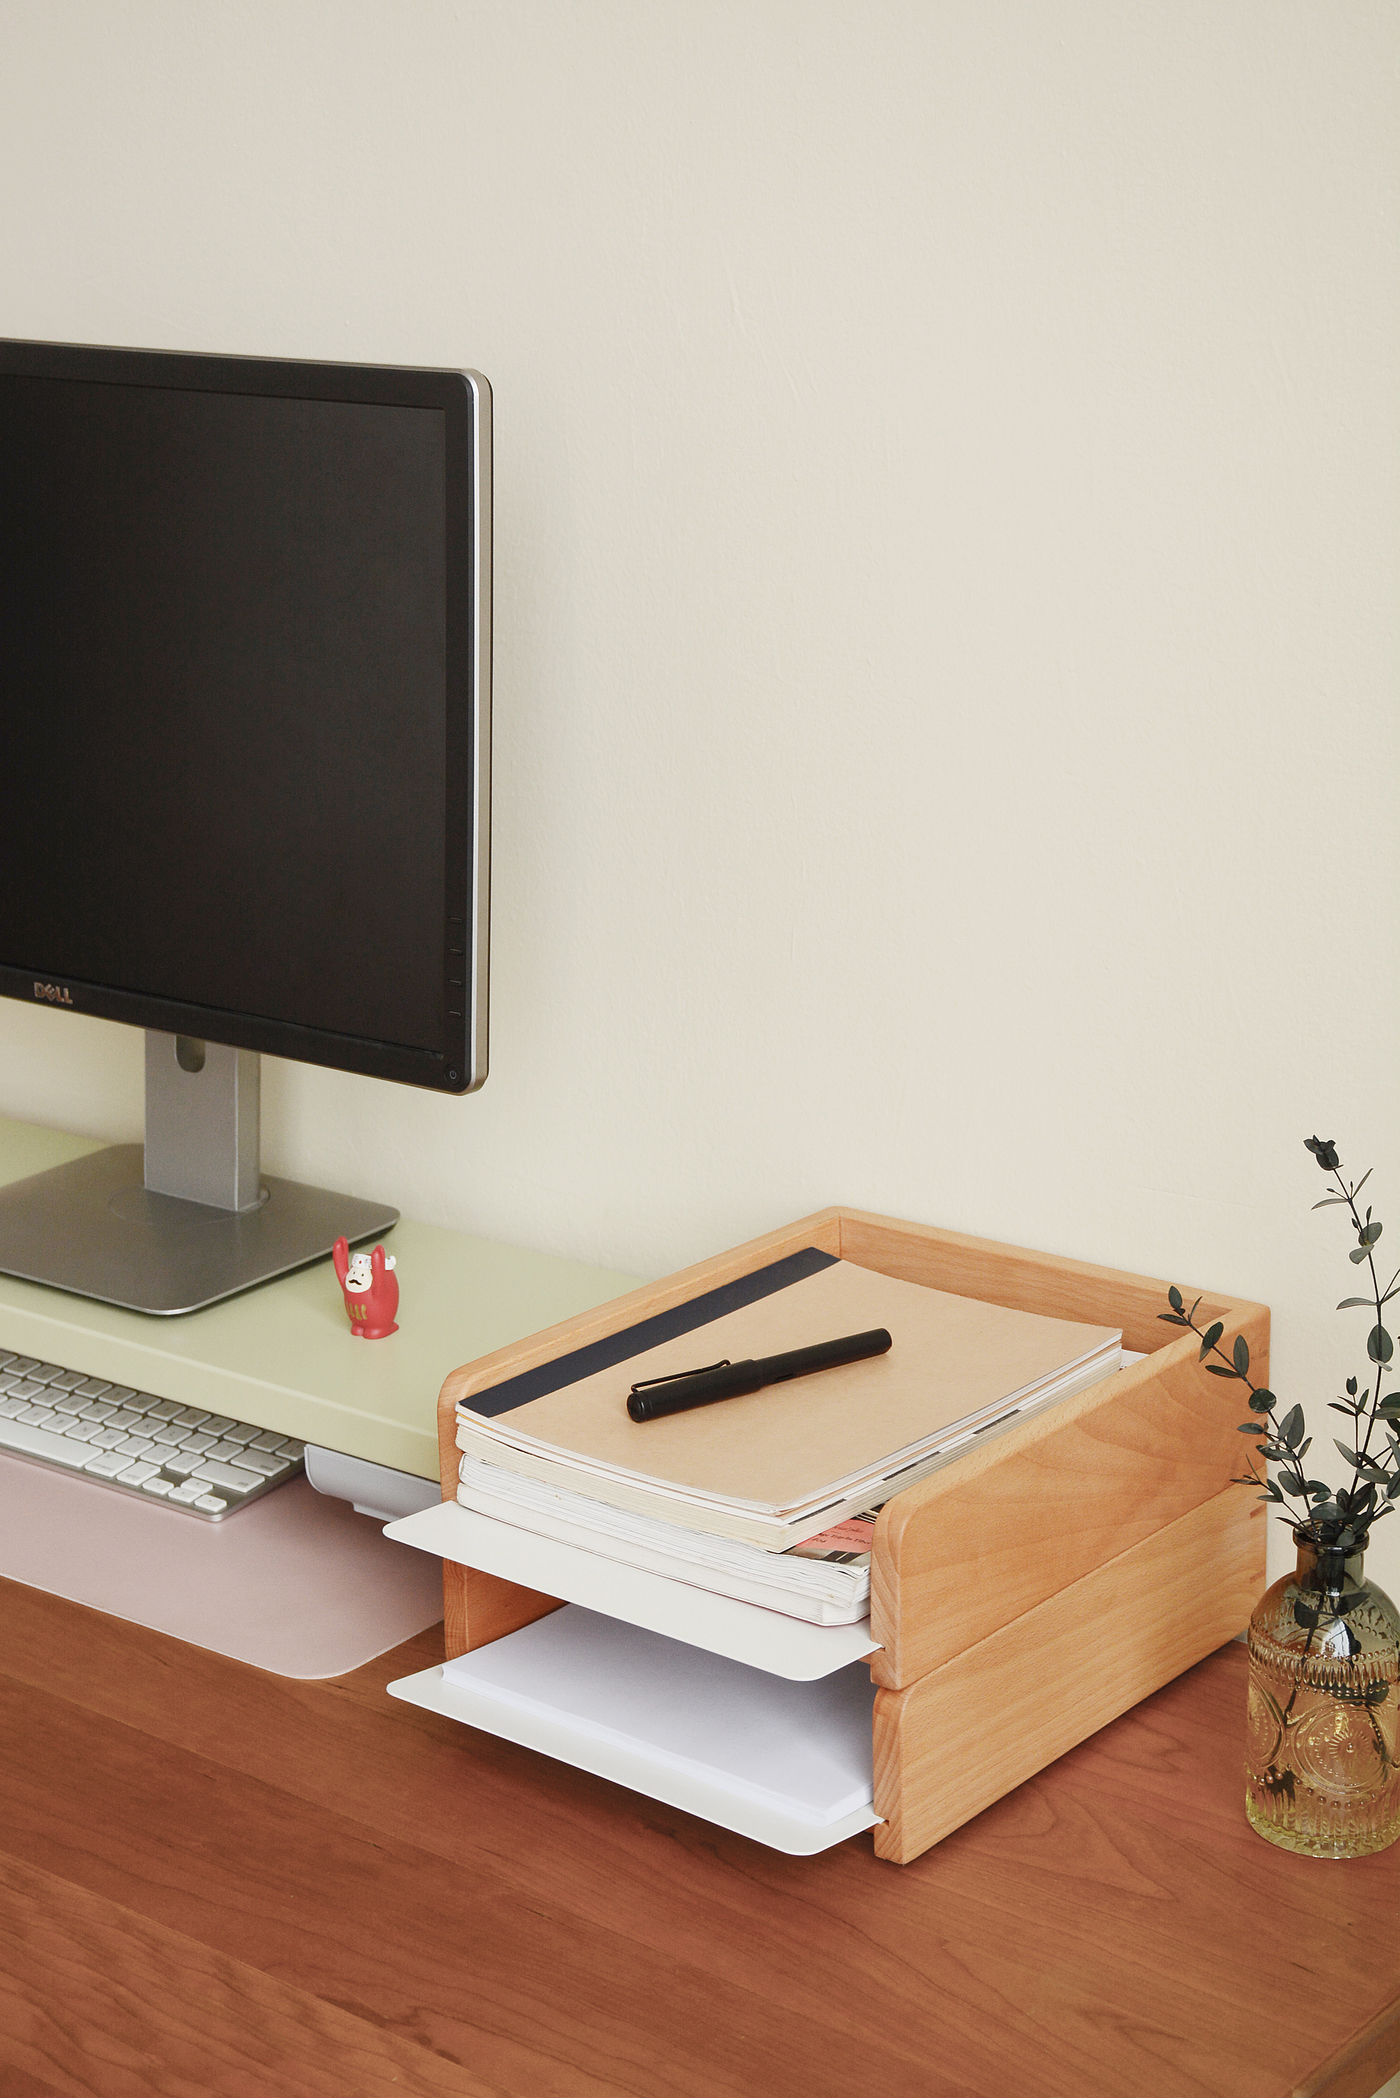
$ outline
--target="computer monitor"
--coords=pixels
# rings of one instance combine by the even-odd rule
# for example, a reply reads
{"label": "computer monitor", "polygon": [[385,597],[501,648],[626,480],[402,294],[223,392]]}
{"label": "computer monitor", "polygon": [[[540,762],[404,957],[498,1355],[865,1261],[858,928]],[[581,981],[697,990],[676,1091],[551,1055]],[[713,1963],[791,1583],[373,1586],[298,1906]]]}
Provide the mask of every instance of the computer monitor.
{"label": "computer monitor", "polygon": [[64,1013],[85,1013],[146,1028],[146,1138],[0,1190],[0,1270],[150,1312],[189,1311],[391,1226],[398,1211],[262,1176],[257,1154],[258,1055],[263,1052],[457,1095],[481,1085],[487,1070],[491,611],[491,389],[479,374],[3,342],[0,358],[0,993]]}

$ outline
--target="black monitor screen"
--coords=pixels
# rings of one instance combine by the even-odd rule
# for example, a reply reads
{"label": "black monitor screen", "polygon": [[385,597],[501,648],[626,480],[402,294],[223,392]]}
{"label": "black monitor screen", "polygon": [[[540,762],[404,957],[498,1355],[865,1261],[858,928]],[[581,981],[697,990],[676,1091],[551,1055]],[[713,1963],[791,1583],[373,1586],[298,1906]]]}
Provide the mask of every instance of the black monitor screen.
{"label": "black monitor screen", "polygon": [[449,808],[448,428],[442,407],[0,373],[0,693],[5,733],[0,778],[0,963],[16,972],[442,1058],[463,1024],[446,954],[461,945],[462,905],[449,937],[453,815]]}

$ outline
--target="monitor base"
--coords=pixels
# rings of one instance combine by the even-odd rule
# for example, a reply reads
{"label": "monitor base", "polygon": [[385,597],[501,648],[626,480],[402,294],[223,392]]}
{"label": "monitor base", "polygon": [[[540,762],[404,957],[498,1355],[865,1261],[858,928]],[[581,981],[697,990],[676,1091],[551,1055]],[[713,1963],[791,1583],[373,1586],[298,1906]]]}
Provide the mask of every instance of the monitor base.
{"label": "monitor base", "polygon": [[0,1273],[147,1314],[172,1317],[191,1313],[327,1256],[341,1235],[353,1244],[385,1233],[398,1221],[399,1211],[389,1206],[264,1175],[260,1206],[237,1213],[150,1190],[144,1184],[143,1146],[127,1145],[106,1148],[0,1188]]}

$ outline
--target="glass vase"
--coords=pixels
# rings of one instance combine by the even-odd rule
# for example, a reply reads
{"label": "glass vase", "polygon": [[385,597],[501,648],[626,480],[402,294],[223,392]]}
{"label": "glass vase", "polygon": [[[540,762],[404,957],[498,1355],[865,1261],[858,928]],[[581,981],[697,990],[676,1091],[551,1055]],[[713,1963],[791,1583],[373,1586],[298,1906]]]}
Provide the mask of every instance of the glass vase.
{"label": "glass vase", "polygon": [[1297,1570],[1269,1588],[1253,1613],[1248,1634],[1249,1676],[1245,1806],[1249,1822],[1266,1840],[1292,1851],[1319,1858],[1351,1858],[1382,1850],[1400,1838],[1400,1768],[1397,1764],[1397,1699],[1400,1695],[1400,1613],[1385,1592],[1363,1576],[1363,1554],[1320,1547],[1302,1531],[1295,1531]]}

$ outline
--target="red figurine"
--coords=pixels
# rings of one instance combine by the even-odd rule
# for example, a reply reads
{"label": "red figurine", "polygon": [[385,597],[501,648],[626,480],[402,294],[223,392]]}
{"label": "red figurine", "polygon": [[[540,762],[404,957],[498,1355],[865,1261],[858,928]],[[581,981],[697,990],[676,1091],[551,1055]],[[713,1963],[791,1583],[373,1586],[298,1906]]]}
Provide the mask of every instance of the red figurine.
{"label": "red figurine", "polygon": [[361,1251],[350,1257],[346,1238],[340,1237],[333,1248],[333,1262],[341,1286],[353,1336],[369,1339],[386,1337],[398,1330],[395,1317],[399,1300],[395,1256],[385,1254],[382,1245],[375,1245],[372,1255]]}

